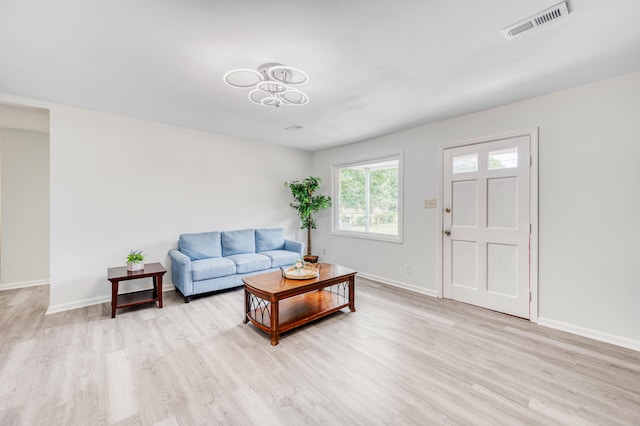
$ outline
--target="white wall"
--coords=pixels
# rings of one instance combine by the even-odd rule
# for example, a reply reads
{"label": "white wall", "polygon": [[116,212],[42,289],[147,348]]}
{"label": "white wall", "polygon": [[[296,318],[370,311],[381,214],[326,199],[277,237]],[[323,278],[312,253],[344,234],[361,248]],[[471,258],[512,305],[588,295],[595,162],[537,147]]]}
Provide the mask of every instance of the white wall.
{"label": "white wall", "polygon": [[310,167],[311,155],[306,152],[112,115],[50,104],[51,177],[51,265],[50,312],[106,301],[110,296],[110,288],[106,276],[107,267],[124,265],[124,259],[130,249],[142,249],[148,262],[159,261],[168,269],[165,283],[171,283],[168,249],[176,247],[179,233],[259,227],[284,226],[287,237],[300,239],[305,236],[299,232],[295,212],[288,207],[290,194],[283,185],[283,181],[305,177]]}
{"label": "white wall", "polygon": [[[405,234],[404,245],[329,235],[330,228],[329,213],[322,215],[315,244],[316,251],[328,250],[324,260],[339,262],[368,274],[436,295],[438,289],[436,256],[440,234],[437,211],[422,209],[423,199],[436,197],[438,193],[438,154],[440,145],[524,129],[539,127],[539,323],[635,348],[640,350],[640,219],[640,72],[461,117],[430,124],[352,145],[316,152],[313,156],[313,172],[330,182],[331,163],[347,161],[362,155],[401,148],[405,150],[405,190],[404,194]],[[402,271],[405,263],[413,264],[409,275]]]}
{"label": "white wall", "polygon": [[0,288],[11,288],[36,284],[48,283],[49,279],[49,136],[45,133],[24,130],[8,129],[0,129],[0,167],[1,177],[0,181],[1,209],[0,217],[2,222],[0,257]]}

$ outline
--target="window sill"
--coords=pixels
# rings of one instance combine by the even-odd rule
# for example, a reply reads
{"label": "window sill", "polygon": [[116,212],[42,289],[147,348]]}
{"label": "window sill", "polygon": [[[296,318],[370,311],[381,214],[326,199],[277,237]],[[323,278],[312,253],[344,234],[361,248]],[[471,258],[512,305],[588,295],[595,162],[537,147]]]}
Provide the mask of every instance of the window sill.
{"label": "window sill", "polygon": [[338,236],[352,238],[364,239],[402,244],[403,243],[403,239],[401,235],[392,235],[371,233],[359,232],[353,232],[341,230],[333,230],[329,235]]}

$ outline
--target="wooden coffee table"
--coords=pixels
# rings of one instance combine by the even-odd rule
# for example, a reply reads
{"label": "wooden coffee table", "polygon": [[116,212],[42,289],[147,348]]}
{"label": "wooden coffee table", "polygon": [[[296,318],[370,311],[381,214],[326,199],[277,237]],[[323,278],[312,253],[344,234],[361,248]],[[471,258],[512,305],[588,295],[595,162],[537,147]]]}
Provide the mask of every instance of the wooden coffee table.
{"label": "wooden coffee table", "polygon": [[271,345],[278,345],[281,333],[323,317],[348,306],[351,312],[356,312],[354,301],[355,295],[355,276],[357,272],[339,265],[321,263],[317,265],[320,271],[318,277],[305,280],[288,279],[279,271],[256,275],[243,278],[245,311],[244,323],[250,322],[257,327],[271,335]]}

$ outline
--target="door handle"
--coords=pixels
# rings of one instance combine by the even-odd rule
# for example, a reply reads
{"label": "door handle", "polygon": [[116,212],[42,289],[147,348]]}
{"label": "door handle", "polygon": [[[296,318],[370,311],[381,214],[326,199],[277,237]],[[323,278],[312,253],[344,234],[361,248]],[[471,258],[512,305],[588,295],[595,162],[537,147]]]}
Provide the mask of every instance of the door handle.
{"label": "door handle", "polygon": [[445,235],[449,236],[451,233],[451,231],[449,230],[445,230],[444,233]]}

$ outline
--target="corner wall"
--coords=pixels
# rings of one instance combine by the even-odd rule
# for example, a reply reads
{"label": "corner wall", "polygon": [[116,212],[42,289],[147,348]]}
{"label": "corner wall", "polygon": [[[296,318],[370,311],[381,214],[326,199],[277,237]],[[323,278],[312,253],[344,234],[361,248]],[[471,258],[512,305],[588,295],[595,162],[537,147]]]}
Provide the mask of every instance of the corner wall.
{"label": "corner wall", "polygon": [[[326,194],[330,192],[331,164],[394,149],[404,149],[405,160],[404,169],[404,245],[330,235],[329,213],[321,215],[315,242],[316,251],[328,250],[324,260],[339,262],[385,281],[435,295],[441,283],[437,281],[437,257],[440,234],[437,209],[423,209],[423,200],[438,196],[439,148],[445,144],[539,127],[539,323],[640,350],[640,277],[640,250],[638,246],[640,201],[640,72],[508,105],[426,125],[351,145],[317,152],[313,156],[313,173],[324,178]],[[410,275],[402,271],[405,263],[412,264]]]}

